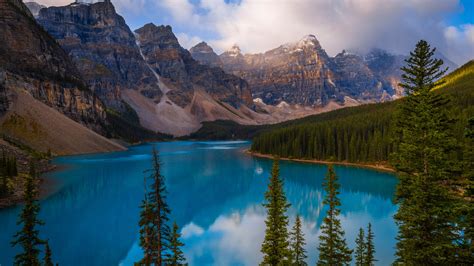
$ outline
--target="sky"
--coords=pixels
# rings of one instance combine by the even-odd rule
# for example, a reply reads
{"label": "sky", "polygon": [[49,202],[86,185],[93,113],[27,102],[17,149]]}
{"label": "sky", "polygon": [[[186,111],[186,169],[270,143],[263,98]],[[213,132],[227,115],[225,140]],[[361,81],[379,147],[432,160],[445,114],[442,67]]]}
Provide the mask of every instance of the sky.
{"label": "sky", "polygon": [[[373,48],[382,48],[394,53],[407,54],[420,39],[425,39],[451,60],[460,65],[474,58],[474,0],[112,0],[119,14],[123,16],[132,30],[136,29],[151,21],[157,25],[171,25],[182,46],[188,49],[201,41],[205,41],[211,45],[218,54],[237,44],[244,53],[255,53],[267,51],[289,42],[295,42],[309,34],[314,34],[329,55],[334,56],[344,49],[365,52]],[[73,0],[34,0],[44,5],[67,5]],[[95,0],[84,0],[91,2]]]}

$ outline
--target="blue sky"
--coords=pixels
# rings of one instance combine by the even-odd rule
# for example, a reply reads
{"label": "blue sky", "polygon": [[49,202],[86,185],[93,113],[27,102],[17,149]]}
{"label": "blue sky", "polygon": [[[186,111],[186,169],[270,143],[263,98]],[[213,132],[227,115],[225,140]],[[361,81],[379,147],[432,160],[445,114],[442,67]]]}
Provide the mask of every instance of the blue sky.
{"label": "blue sky", "polygon": [[[334,55],[346,48],[363,52],[375,47],[381,48],[398,53],[407,53],[419,39],[426,39],[449,58],[458,64],[464,63],[474,58],[474,0],[112,0],[118,11],[124,17],[131,28],[136,29],[149,22],[171,25],[181,44],[188,48],[203,40],[209,43],[219,54],[237,43],[244,52],[253,53],[266,51],[285,43],[297,41],[307,34],[314,34],[328,54]],[[72,0],[35,0],[47,5],[64,5]]]}

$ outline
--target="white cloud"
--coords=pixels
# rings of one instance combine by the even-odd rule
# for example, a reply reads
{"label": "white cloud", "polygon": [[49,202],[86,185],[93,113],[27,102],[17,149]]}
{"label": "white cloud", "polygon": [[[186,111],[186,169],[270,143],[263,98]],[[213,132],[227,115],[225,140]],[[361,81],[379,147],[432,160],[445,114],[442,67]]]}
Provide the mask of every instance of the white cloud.
{"label": "white cloud", "polygon": [[182,237],[185,238],[189,238],[189,237],[202,235],[204,233],[204,229],[201,227],[191,222],[183,227],[181,231]]}
{"label": "white cloud", "polygon": [[474,24],[466,24],[458,27],[450,26],[445,28],[444,35],[447,49],[446,56],[456,62],[462,63],[474,58]]}
{"label": "white cloud", "polygon": [[451,55],[458,63],[474,57],[472,42],[465,43],[472,34],[471,28],[457,29],[464,32],[465,38],[454,43],[446,37],[447,26],[444,21],[448,15],[461,10],[460,0],[409,0],[405,1],[393,0],[301,0],[243,0],[239,3],[226,3],[222,0],[202,0],[193,6],[188,0],[167,0],[162,4],[174,14],[177,22],[189,23],[189,27],[198,30],[205,29],[215,31],[220,36],[214,40],[208,40],[220,53],[237,42],[244,52],[260,52],[274,48],[284,43],[296,41],[306,34],[315,34],[329,54],[334,55],[344,49],[367,50],[374,47],[379,47],[400,53],[407,53],[419,39],[425,39],[437,46],[443,53]]}

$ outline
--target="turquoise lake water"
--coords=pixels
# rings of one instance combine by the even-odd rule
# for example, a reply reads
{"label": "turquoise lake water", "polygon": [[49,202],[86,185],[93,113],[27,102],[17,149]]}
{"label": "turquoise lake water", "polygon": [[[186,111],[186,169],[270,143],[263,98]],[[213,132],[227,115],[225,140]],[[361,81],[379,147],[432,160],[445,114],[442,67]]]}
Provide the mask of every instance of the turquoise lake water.
{"label": "turquoise lake water", "polygon": [[[182,230],[186,258],[190,265],[257,265],[261,261],[260,246],[264,236],[265,210],[262,206],[272,160],[253,158],[241,152],[250,146],[249,142],[183,142],[156,143],[162,163],[162,173],[167,178],[168,201],[172,211],[171,218],[176,221]],[[50,173],[49,177],[58,185],[57,191],[41,202],[40,218],[47,223],[40,228],[42,238],[49,239],[53,254],[53,259],[61,265],[131,265],[140,258],[141,254],[138,244],[138,213],[143,194],[144,171],[151,166],[151,144],[131,147],[128,151],[104,154],[63,157],[54,161],[62,170]],[[348,243],[352,248],[359,228],[372,222],[375,238],[377,265],[388,265],[393,261],[395,241],[397,230],[393,217],[397,209],[392,200],[397,180],[394,175],[359,168],[335,166],[341,185],[341,219]],[[289,212],[291,227],[298,212],[302,217],[309,265],[314,265],[317,259],[318,231],[326,211],[322,203],[324,195],[322,184],[327,167],[323,165],[281,162],[281,175],[284,179],[286,195],[291,204]],[[10,246],[11,237],[18,229],[16,222],[20,207],[0,210],[0,265],[11,265],[17,250]]]}

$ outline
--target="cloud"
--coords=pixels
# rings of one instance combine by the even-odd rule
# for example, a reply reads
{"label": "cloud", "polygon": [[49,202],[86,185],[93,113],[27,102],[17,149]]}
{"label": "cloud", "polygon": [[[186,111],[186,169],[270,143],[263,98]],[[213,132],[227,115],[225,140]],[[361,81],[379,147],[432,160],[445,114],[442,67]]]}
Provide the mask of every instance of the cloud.
{"label": "cloud", "polygon": [[[464,62],[467,60],[474,58],[474,24],[465,24],[458,27],[450,26],[445,28],[444,35],[446,42],[447,49],[446,56],[456,62]],[[468,55],[467,59],[465,55]]]}
{"label": "cloud", "polygon": [[243,51],[252,53],[266,51],[288,42],[293,42],[308,34],[315,34],[329,54],[334,55],[344,49],[354,49],[364,51],[377,46],[398,53],[406,53],[411,50],[418,40],[423,38],[437,46],[443,53],[451,55],[455,61],[460,62],[474,57],[472,50],[474,46],[469,38],[472,37],[472,29],[468,26],[456,29],[461,37],[455,40],[447,38],[446,30],[452,31],[445,21],[449,15],[461,11],[462,7],[458,0],[403,0],[299,0],[290,1],[284,0],[243,0],[237,3],[220,0],[201,0],[194,4],[186,0],[167,0],[162,3],[166,10],[174,14],[177,22],[188,23],[190,30],[206,30],[215,31],[218,37],[208,41],[220,52],[237,43]]}

